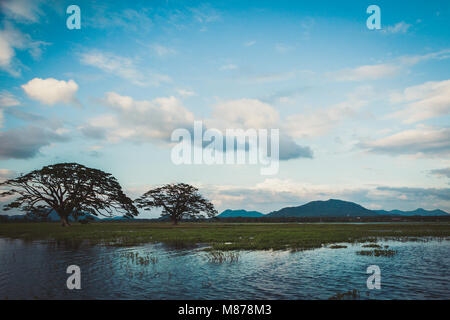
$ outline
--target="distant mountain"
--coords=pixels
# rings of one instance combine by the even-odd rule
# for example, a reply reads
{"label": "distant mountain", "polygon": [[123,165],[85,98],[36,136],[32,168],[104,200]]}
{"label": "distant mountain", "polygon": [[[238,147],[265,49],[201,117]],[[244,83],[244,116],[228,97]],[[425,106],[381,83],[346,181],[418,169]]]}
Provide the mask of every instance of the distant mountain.
{"label": "distant mountain", "polygon": [[440,209],[432,210],[426,210],[422,208],[418,208],[418,209],[411,211],[391,210],[392,211],[380,210],[376,210],[374,211],[380,215],[388,215],[409,216],[446,216],[450,214]]}
{"label": "distant mountain", "polygon": [[256,211],[236,210],[231,210],[229,209],[224,211],[216,217],[221,218],[241,217],[262,217],[265,215],[261,213]]}
{"label": "distant mountain", "polygon": [[267,217],[357,217],[378,216],[376,212],[367,209],[355,203],[333,199],[325,201],[313,201],[301,206],[293,207],[287,207],[277,211],[268,214]]}
{"label": "distant mountain", "polygon": [[98,219],[96,220],[111,221],[115,221],[124,220],[129,221],[127,220],[132,220],[132,218],[121,216],[117,216],[113,217],[108,217],[101,219],[96,218]]}

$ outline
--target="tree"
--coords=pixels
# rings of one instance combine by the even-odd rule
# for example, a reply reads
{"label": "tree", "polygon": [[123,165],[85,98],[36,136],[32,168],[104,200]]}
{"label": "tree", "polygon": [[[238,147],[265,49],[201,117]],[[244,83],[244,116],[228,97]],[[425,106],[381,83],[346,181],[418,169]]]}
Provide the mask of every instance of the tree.
{"label": "tree", "polygon": [[45,217],[54,209],[60,218],[62,226],[70,225],[68,219],[69,215],[80,212],[86,212],[95,216],[99,215],[109,217],[120,214],[130,217],[137,216],[138,212],[131,199],[126,196],[117,180],[110,174],[97,169],[92,169],[76,163],[61,163],[47,166],[16,178],[3,181],[0,185],[10,187],[7,191],[0,193],[0,197],[16,197],[13,201],[5,206],[4,210],[19,208],[23,211]]}
{"label": "tree", "polygon": [[181,218],[196,218],[203,217],[203,212],[208,217],[214,217],[218,212],[211,203],[200,195],[197,188],[187,184],[180,183],[178,184],[168,184],[158,188],[148,191],[139,198],[135,200],[139,208],[144,208],[144,210],[150,210],[153,208],[162,207],[162,217],[169,217],[175,226]]}

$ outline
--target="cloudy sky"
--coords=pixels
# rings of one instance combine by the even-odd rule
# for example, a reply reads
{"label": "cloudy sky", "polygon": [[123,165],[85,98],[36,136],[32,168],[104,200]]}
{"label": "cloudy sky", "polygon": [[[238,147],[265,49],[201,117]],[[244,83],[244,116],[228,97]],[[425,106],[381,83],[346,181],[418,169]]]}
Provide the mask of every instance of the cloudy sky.
{"label": "cloudy sky", "polygon": [[[340,199],[354,201],[372,209],[450,209],[450,1],[376,1],[381,10],[381,30],[369,30],[366,25],[368,2],[362,1],[218,1],[77,1],[1,0],[0,6],[0,180],[53,163],[76,162],[113,173],[131,197],[136,197],[153,186],[171,182],[193,183],[213,201],[219,211],[227,208],[257,210],[265,213],[287,206],[300,205],[312,200]],[[262,176],[258,165],[174,165],[171,160],[170,134],[177,128],[191,128],[195,120],[202,120],[207,127],[280,129],[280,169],[275,176]],[[81,30],[68,30],[66,8],[75,3],[81,8]]]}

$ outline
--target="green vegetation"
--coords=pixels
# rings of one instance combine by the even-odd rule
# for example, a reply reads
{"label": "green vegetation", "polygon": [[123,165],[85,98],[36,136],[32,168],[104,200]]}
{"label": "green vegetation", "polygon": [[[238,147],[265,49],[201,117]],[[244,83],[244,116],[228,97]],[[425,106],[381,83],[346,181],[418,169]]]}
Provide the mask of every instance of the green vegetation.
{"label": "green vegetation", "polygon": [[332,245],[328,248],[332,249],[336,249],[347,248],[347,246],[343,245]]}
{"label": "green vegetation", "polygon": [[192,246],[200,243],[211,246],[213,250],[300,250],[311,249],[338,243],[353,243],[374,242],[390,239],[406,241],[411,240],[423,240],[425,236],[448,240],[450,236],[450,223],[408,223],[374,224],[295,224],[246,223],[244,224],[230,223],[184,223],[175,226],[169,223],[137,223],[93,223],[85,225],[77,224],[67,228],[62,228],[56,223],[14,223],[0,224],[0,237],[17,238],[28,240],[54,240],[59,242],[82,243],[121,246],[128,246],[154,242],[161,242],[176,248],[183,248]]}
{"label": "green vegetation", "polygon": [[367,250],[357,251],[357,254],[362,255],[369,256],[373,256],[380,257],[378,256],[390,257],[394,256],[396,253],[396,251],[394,250],[389,250],[375,249],[373,250]]}

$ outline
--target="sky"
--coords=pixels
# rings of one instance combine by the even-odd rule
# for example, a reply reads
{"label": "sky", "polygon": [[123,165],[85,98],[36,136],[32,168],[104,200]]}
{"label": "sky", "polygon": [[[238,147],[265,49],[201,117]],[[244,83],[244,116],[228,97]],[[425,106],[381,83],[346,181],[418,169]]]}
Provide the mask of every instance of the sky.
{"label": "sky", "polygon": [[[183,182],[195,185],[219,210],[238,209],[256,210],[266,213],[288,206],[297,206],[313,200],[339,199],[356,202],[370,209],[443,209],[450,213],[450,1],[225,1],[78,1],[0,0],[0,181],[58,162],[75,162],[112,173],[130,197],[135,198],[152,188],[166,183]],[[194,121],[201,121],[206,128],[278,129],[280,133],[280,161],[278,174],[261,176],[259,164],[175,164],[171,158],[171,133],[178,128],[192,128]],[[66,8],[73,3],[80,8],[81,29],[68,29]],[[380,8],[381,29],[368,29],[366,22],[371,15],[365,11],[373,3]],[[156,217],[158,212],[145,212],[141,217]]]}

